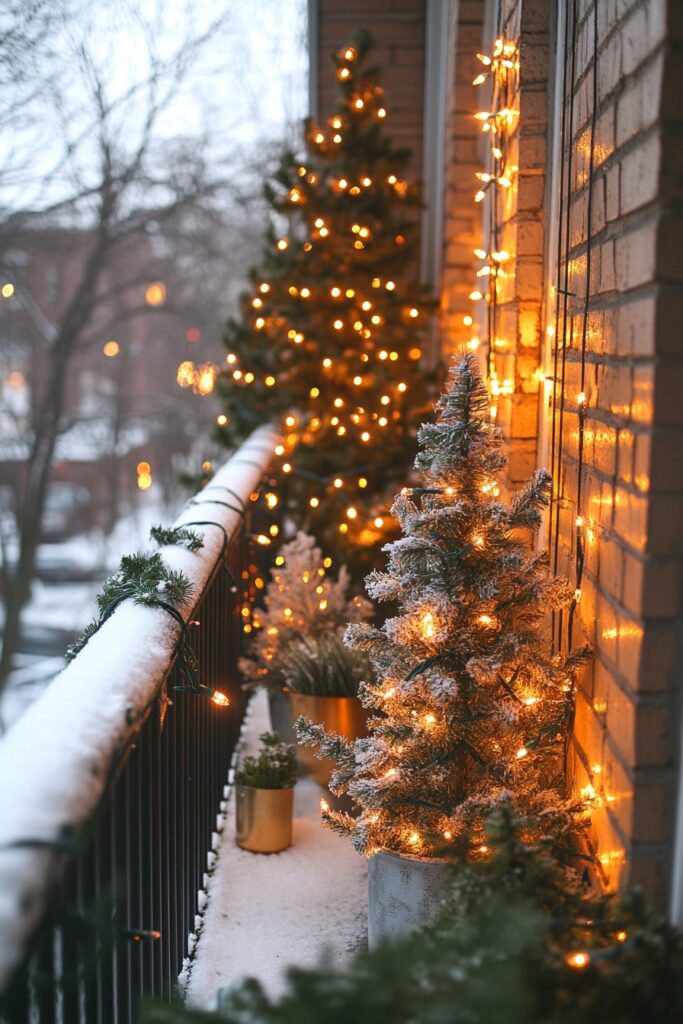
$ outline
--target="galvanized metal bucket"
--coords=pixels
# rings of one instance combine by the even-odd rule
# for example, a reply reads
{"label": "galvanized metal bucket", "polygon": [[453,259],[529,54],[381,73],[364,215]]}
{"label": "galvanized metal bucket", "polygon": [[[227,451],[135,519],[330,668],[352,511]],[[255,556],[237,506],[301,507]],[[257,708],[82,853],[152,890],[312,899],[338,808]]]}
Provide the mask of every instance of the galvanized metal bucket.
{"label": "galvanized metal bucket", "polygon": [[368,890],[369,898],[368,921],[368,948],[373,949],[381,944],[398,941],[416,928],[430,921],[447,893],[452,862],[444,859],[424,858],[402,855],[387,851],[381,851],[369,858],[368,867]]}
{"label": "galvanized metal bucket", "polygon": [[[324,726],[326,730],[345,737],[351,740],[368,735],[367,720],[368,712],[356,697],[330,697],[299,694],[290,690],[290,696],[293,722],[301,715]],[[299,755],[304,767],[318,784],[327,788],[334,765],[330,759],[318,759],[312,747],[299,747]]]}
{"label": "galvanized metal bucket", "polygon": [[290,744],[296,744],[297,740],[292,725],[292,713],[288,691],[281,688],[268,690],[268,701],[271,726],[272,730],[278,734],[283,742]]}
{"label": "galvanized metal bucket", "polygon": [[293,797],[294,791],[293,787],[282,789],[262,789],[237,784],[235,788],[236,800],[236,843],[243,849],[258,853],[276,853],[288,848],[292,842]]}

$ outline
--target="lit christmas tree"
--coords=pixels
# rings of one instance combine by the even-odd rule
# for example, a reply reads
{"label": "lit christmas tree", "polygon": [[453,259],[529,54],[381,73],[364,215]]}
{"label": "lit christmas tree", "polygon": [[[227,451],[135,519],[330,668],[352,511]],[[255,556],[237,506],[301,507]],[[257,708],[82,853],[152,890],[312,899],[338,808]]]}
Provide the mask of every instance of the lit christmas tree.
{"label": "lit christmas tree", "polygon": [[394,147],[382,128],[388,113],[376,69],[366,66],[370,40],[366,33],[334,58],[340,94],[336,112],[323,127],[305,122],[305,156],[287,153],[267,191],[274,223],[263,264],[252,272],[253,291],[243,298],[242,320],[229,322],[225,336],[228,366],[217,383],[225,402],[218,433],[231,444],[241,439],[260,422],[277,421],[285,439],[279,451],[287,481],[286,500],[300,525],[314,533],[329,551],[342,557],[351,549],[375,544],[383,535],[388,502],[406,473],[417,429],[427,407],[427,381],[420,338],[427,328],[430,304],[417,280],[420,191],[403,176],[411,153]]}
{"label": "lit christmas tree", "polygon": [[370,653],[378,681],[362,687],[362,703],[382,713],[371,721],[371,736],[353,743],[325,734],[320,727],[299,719],[300,737],[321,744],[321,753],[338,763],[330,789],[338,795],[348,793],[362,808],[358,819],[322,808],[328,824],[348,835],[365,855],[379,849],[429,856],[442,853],[446,844],[455,844],[467,857],[486,855],[484,820],[500,803],[508,801],[528,821],[529,839],[569,829],[572,817],[562,795],[564,746],[576,672],[587,655],[585,648],[568,656],[550,655],[546,613],[567,605],[574,595],[568,581],[548,575],[546,555],[531,553],[525,539],[539,525],[541,510],[549,503],[550,477],[540,469],[508,505],[498,500],[496,477],[505,465],[501,432],[489,421],[489,398],[474,356],[468,355],[451,372],[446,393],[438,402],[439,421],[421,426],[416,467],[423,476],[423,486],[403,490],[392,506],[405,535],[388,546],[388,570],[372,572],[367,581],[368,593],[377,600],[395,602],[400,612],[378,629],[363,623],[347,627],[347,643]]}
{"label": "lit christmas tree", "polygon": [[336,579],[330,572],[332,559],[323,555],[314,538],[300,531],[293,540],[282,547],[271,570],[271,579],[266,588],[264,602],[266,608],[255,610],[253,621],[255,633],[249,647],[249,656],[240,659],[239,666],[245,677],[254,684],[280,688],[283,682],[283,667],[291,648],[299,642],[314,640],[322,637],[341,636],[347,623],[364,621],[370,618],[373,606],[361,595],[349,596],[349,575],[345,566],[341,566]]}

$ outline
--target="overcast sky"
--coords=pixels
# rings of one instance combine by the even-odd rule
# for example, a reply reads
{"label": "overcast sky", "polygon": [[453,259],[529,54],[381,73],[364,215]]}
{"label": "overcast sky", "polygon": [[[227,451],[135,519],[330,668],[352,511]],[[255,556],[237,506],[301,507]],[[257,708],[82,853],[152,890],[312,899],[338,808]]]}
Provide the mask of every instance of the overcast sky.
{"label": "overcast sky", "polygon": [[[92,159],[87,140],[93,121],[88,75],[79,64],[83,55],[96,71],[109,103],[118,104],[115,125],[120,143],[133,146],[146,110],[144,92],[134,92],[148,72],[150,48],[165,61],[179,53],[191,53],[186,74],[160,120],[157,138],[202,138],[216,160],[232,157],[236,150],[254,147],[259,141],[282,137],[307,111],[306,0],[61,0],[72,12],[69,20],[56,22],[41,44],[34,74],[51,86],[0,131],[0,205],[35,208],[64,189],[67,195],[74,179]],[[203,44],[189,52],[182,42],[207,36]],[[64,159],[65,141],[71,142],[71,167]],[[57,168],[47,187],[43,184],[46,173]],[[8,168],[21,170],[4,174]]]}

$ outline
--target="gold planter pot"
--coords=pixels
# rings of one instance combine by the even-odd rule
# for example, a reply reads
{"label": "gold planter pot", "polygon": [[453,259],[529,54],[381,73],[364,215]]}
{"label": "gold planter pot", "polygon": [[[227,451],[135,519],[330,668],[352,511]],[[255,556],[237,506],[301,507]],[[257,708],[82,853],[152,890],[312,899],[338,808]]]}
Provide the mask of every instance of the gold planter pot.
{"label": "gold planter pot", "polygon": [[263,789],[237,784],[235,788],[236,794],[236,843],[243,849],[258,853],[276,853],[288,848],[292,842],[293,797],[294,791],[293,787],[285,789]]}
{"label": "gold planter pot", "polygon": [[[357,697],[330,697],[299,694],[290,690],[290,697],[293,722],[301,715],[316,723],[322,724],[326,730],[340,735],[352,740],[368,735],[367,722],[368,713]],[[300,758],[304,766],[317,783],[324,787],[328,786],[334,764],[331,760],[317,758],[313,748],[299,746]]]}

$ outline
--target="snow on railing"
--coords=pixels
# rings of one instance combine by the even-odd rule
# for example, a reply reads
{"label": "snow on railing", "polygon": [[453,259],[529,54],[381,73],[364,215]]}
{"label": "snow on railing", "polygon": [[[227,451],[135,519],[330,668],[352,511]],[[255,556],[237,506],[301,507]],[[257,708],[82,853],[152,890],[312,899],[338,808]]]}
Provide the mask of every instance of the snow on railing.
{"label": "snow on railing", "polygon": [[[163,609],[138,605],[126,600],[0,742],[0,993],[24,957],[30,936],[44,915],[53,885],[61,871],[65,842],[90,820],[103,796],[113,769],[126,749],[160,687],[172,661],[180,627]],[[221,524],[230,539],[240,530],[242,515],[225,506],[239,499],[246,504],[270,462],[277,439],[269,427],[258,428],[216,474],[208,488],[179,514],[175,527],[203,520]],[[212,525],[195,527],[205,546],[195,553],[178,546],[161,548],[165,564],[183,572],[193,584],[192,600],[182,611],[187,622],[213,575],[225,541],[223,531]]]}

